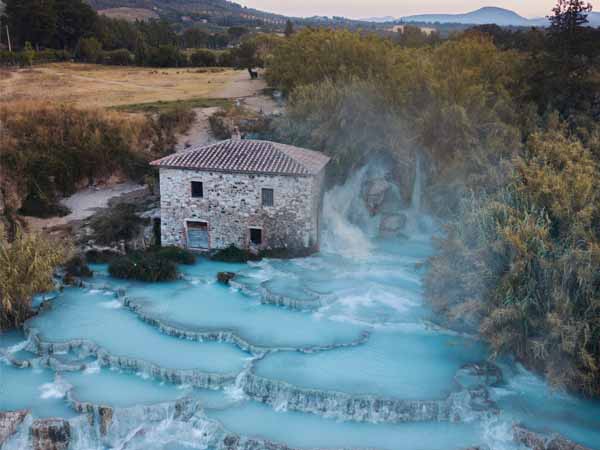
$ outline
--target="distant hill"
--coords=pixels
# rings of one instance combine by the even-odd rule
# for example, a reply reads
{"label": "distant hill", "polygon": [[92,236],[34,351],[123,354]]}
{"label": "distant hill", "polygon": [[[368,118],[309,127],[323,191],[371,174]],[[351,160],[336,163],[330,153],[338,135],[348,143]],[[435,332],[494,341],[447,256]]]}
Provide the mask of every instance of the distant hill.
{"label": "distant hill", "polygon": [[[433,23],[457,23],[471,25],[494,24],[501,26],[509,26],[530,27],[535,26],[542,27],[548,25],[548,20],[544,18],[529,19],[522,16],[513,11],[507,9],[495,7],[485,7],[474,11],[462,14],[425,14],[403,17],[399,20],[406,22]],[[589,24],[594,27],[600,26],[600,12],[593,12],[588,15]]]}
{"label": "distant hill", "polygon": [[[425,14],[403,17],[401,20],[405,22],[446,23],[455,23],[479,25],[482,24],[496,24],[502,26],[532,26],[532,20],[523,17],[513,11],[501,8],[493,7],[486,7],[464,14]],[[545,23],[545,19],[534,19],[533,22],[541,20]]]}
{"label": "distant hill", "polygon": [[[135,10],[139,13],[154,14],[173,23],[180,23],[186,26],[194,24],[208,24],[226,27],[235,26],[241,26],[282,29],[289,18],[283,15],[271,13],[243,6],[237,3],[226,0],[86,0],[97,11],[109,11],[109,14],[117,14],[129,11],[131,13],[127,18],[135,16]],[[341,17],[326,17],[316,16],[309,18],[291,18],[296,24],[309,26],[314,25],[320,25],[336,27],[357,28],[361,27],[368,28],[372,26],[367,22],[348,19]]]}

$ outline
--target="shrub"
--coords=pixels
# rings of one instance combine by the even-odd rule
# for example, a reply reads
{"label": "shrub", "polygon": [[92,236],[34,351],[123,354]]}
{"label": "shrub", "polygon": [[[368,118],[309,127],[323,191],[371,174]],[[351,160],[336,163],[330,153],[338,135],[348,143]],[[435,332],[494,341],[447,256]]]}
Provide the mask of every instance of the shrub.
{"label": "shrub", "polygon": [[128,255],[115,258],[109,264],[109,274],[115,278],[130,279],[147,282],[155,282],[176,280],[179,275],[176,263],[154,252],[135,252]]}
{"label": "shrub", "polygon": [[529,367],[544,373],[553,384],[592,396],[600,396],[600,306],[597,301],[600,296],[600,234],[598,225],[600,221],[600,169],[591,152],[578,140],[565,136],[557,125],[551,125],[552,131],[531,136],[524,156],[515,159],[515,174],[503,188],[487,197],[475,198],[465,203],[456,220],[449,225],[447,237],[438,242],[439,254],[431,259],[431,266],[426,279],[426,296],[437,311],[480,331],[496,354],[513,354]]}
{"label": "shrub", "polygon": [[130,52],[126,49],[116,49],[118,50],[106,51],[102,52],[101,59],[103,64],[112,65],[118,65],[123,66],[132,65],[135,61],[135,56]]}
{"label": "shrub", "polygon": [[249,261],[256,261],[262,259],[257,255],[253,254],[246,250],[239,249],[238,247],[232,244],[228,247],[217,251],[211,255],[210,259],[217,261],[232,263],[245,263]]}
{"label": "shrub", "polygon": [[90,37],[88,38],[82,38],[79,42],[78,46],[77,55],[78,59],[90,63],[94,63],[99,62],[102,56],[102,46],[100,42],[94,37]]}
{"label": "shrub", "polygon": [[109,263],[116,258],[122,256],[121,254],[111,250],[97,250],[93,249],[95,250],[90,250],[85,253],[85,258],[88,263],[97,264],[102,264]]}
{"label": "shrub", "polygon": [[211,67],[217,65],[217,57],[215,52],[208,50],[200,49],[191,54],[190,58],[190,62],[191,66],[198,67]]}
{"label": "shrub", "polygon": [[7,240],[2,226],[0,224],[0,330],[19,326],[32,315],[31,300],[36,293],[50,290],[54,287],[53,276],[54,269],[63,262],[68,250],[64,245],[58,245],[39,234],[29,233],[24,233],[18,228],[15,234],[15,238],[11,243]]}
{"label": "shrub", "polygon": [[156,140],[156,134],[161,130],[159,125],[155,128],[150,125],[151,119],[128,116],[124,114],[97,110],[81,110],[68,106],[56,106],[45,103],[18,103],[0,109],[0,117],[3,127],[0,137],[0,165],[21,198],[25,200],[24,211],[41,215],[62,213],[57,209],[57,202],[63,196],[70,195],[83,185],[107,178],[116,173],[139,181],[150,169],[147,163],[158,156],[149,144]]}
{"label": "shrub", "polygon": [[136,213],[136,205],[128,203],[120,203],[111,208],[104,213],[94,216],[90,224],[93,231],[92,237],[98,244],[109,245],[116,243],[123,240],[127,241],[138,235],[145,220],[140,218]]}
{"label": "shrub", "polygon": [[36,193],[32,193],[25,198],[19,211],[19,214],[29,216],[43,218],[58,217],[62,217],[71,213],[70,209],[64,206],[59,204],[54,196],[47,196],[41,197]]}
{"label": "shrub", "polygon": [[165,259],[178,264],[192,265],[196,262],[196,258],[195,254],[187,250],[178,247],[172,246],[168,246],[155,249],[153,252],[157,257]]}

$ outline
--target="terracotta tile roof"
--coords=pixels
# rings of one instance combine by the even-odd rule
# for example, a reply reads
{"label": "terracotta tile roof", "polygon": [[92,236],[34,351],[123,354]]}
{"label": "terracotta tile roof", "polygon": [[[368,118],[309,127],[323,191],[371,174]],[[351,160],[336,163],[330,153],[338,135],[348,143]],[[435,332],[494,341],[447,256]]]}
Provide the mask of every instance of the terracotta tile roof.
{"label": "terracotta tile roof", "polygon": [[227,140],[215,144],[194,148],[184,152],[174,154],[152,162],[150,164],[157,167],[191,169],[210,171],[253,173],[305,176],[317,175],[331,159],[319,152],[268,141],[250,140]]}

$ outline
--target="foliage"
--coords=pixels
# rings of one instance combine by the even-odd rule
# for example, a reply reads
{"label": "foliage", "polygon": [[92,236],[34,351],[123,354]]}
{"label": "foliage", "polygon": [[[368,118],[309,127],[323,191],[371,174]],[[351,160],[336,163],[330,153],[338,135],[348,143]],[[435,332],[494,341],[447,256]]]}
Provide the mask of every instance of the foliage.
{"label": "foliage", "polygon": [[135,59],[135,57],[131,52],[126,49],[118,49],[110,51],[103,51],[100,56],[103,64],[112,65],[116,65],[123,66],[132,65]]}
{"label": "foliage", "polygon": [[[397,173],[406,201],[410,196],[417,152],[426,161],[429,206],[437,213],[446,214],[453,209],[463,188],[481,185],[482,169],[511,156],[520,147],[520,132],[532,123],[527,106],[520,108],[514,99],[524,89],[520,85],[523,58],[514,51],[499,51],[489,39],[481,36],[470,36],[447,42],[433,49],[427,48],[415,49],[390,47],[378,41],[370,48],[360,37],[344,33],[335,39],[348,41],[337,46],[348,50],[338,57],[338,64],[344,68],[357,67],[350,77],[338,79],[327,71],[319,74],[319,79],[312,80],[313,74],[305,80],[302,72],[289,84],[297,86],[290,95],[287,115],[276,121],[273,127],[277,139],[326,152],[333,160],[331,168],[335,180],[342,180],[350,171],[376,155],[384,155],[398,161]],[[295,55],[284,55],[284,62],[272,61],[268,68],[272,81],[275,74],[284,74],[283,84],[290,82],[286,75],[293,73],[282,66],[287,59],[308,60],[310,55],[317,54],[322,44],[309,37],[303,37],[303,46],[293,47]],[[363,70],[360,60],[376,61],[379,57],[387,62],[378,65],[376,75]],[[291,42],[310,32],[301,32],[287,41]],[[323,69],[328,63],[319,60],[315,64]],[[350,50],[355,44],[359,49]]]}
{"label": "foliage", "polygon": [[105,245],[109,245],[117,243],[120,241],[126,241],[131,239],[138,235],[145,221],[136,214],[136,205],[128,203],[119,203],[102,214],[94,216],[90,224],[93,231],[92,237],[98,244]]}
{"label": "foliage", "polygon": [[16,47],[20,47],[28,41],[36,47],[73,48],[81,38],[90,34],[96,19],[96,14],[84,0],[5,0],[5,12],[6,20]]}
{"label": "foliage", "polygon": [[0,165],[5,169],[9,179],[20,193],[27,211],[37,211],[42,215],[61,212],[56,210],[60,197],[72,194],[82,187],[107,178],[115,174],[120,174],[135,180],[141,180],[149,170],[148,162],[171,151],[175,141],[174,134],[186,129],[193,120],[193,113],[179,109],[147,118],[133,117],[118,113],[95,110],[82,110],[69,106],[54,106],[44,103],[16,104],[2,108],[0,112],[0,120],[3,125],[0,141],[3,150],[0,156]]}
{"label": "foliage", "polygon": [[280,89],[286,93],[291,92],[295,87],[323,81],[328,78],[333,81],[340,80],[347,80],[353,77],[365,78],[387,73],[392,61],[390,55],[392,48],[392,43],[372,35],[362,36],[358,33],[354,33],[343,30],[331,30],[321,29],[313,30],[305,29],[284,40],[273,52],[273,57],[268,66],[266,77],[269,84]]}
{"label": "foliage", "polygon": [[79,41],[77,55],[80,60],[90,63],[95,63],[100,61],[102,48],[101,44],[94,36],[89,38],[84,38]]}
{"label": "foliage", "polygon": [[0,318],[0,330],[19,326],[32,315],[31,300],[36,293],[51,290],[54,286],[52,277],[55,267],[63,262],[67,253],[64,245],[59,245],[38,234],[26,233],[18,229],[12,242],[7,241],[4,230],[0,228],[0,295],[1,299]]}
{"label": "foliage", "polygon": [[600,169],[590,150],[575,138],[566,136],[563,128],[553,125],[553,131],[532,135],[524,155],[515,159],[515,172],[505,187],[487,197],[474,197],[464,204],[455,221],[450,224],[447,238],[439,242],[439,255],[432,258],[426,284],[428,297],[436,309],[449,317],[477,327],[497,354],[512,353],[528,365],[546,374],[553,383],[590,395],[600,395],[600,306],[597,300],[600,293],[600,276],[597,270],[600,259],[600,186],[598,182]]}
{"label": "foliage", "polygon": [[242,135],[253,134],[259,134],[268,130],[269,126],[269,122],[264,115],[255,112],[246,108],[233,105],[231,105],[216,112],[209,117],[209,124],[211,129],[212,135],[218,139],[230,139],[233,133],[236,128]]}
{"label": "foliage", "polygon": [[215,52],[209,50],[199,49],[190,55],[190,65],[196,67],[212,67],[217,65],[217,56]]}
{"label": "foliage", "polygon": [[231,263],[245,263],[249,261],[253,261],[260,260],[260,257],[246,250],[241,249],[232,244],[228,247],[217,251],[209,257],[211,260],[224,262]]}
{"label": "foliage", "polygon": [[89,267],[84,257],[80,255],[75,255],[68,260],[64,265],[65,275],[66,277],[71,279],[76,278],[89,278],[93,276],[93,273]]}
{"label": "foliage", "polygon": [[117,257],[110,262],[108,270],[110,275],[116,278],[126,279],[130,279],[147,282],[156,282],[176,280],[179,276],[177,265],[169,259],[152,252],[135,252],[125,256]]}
{"label": "foliage", "polygon": [[163,258],[178,264],[192,265],[196,262],[196,258],[195,254],[187,250],[178,247],[172,246],[162,247],[156,248],[153,252],[157,257]]}
{"label": "foliage", "polygon": [[287,37],[291,37],[294,33],[295,32],[293,24],[291,20],[289,19],[288,19],[285,26],[284,35]]}

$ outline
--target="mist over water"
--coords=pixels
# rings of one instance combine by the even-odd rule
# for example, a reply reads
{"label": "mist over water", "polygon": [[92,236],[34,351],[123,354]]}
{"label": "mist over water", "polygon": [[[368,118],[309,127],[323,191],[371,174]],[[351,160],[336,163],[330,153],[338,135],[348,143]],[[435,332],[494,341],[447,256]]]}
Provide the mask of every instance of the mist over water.
{"label": "mist over water", "polygon": [[[553,391],[541,380],[508,360],[501,363],[505,382],[483,387],[492,402],[478,403],[469,389],[482,381],[463,371],[465,365],[485,361],[489,355],[482,341],[430,325],[431,313],[423,299],[424,264],[434,251],[430,241],[437,228],[423,210],[421,161],[417,159],[411,203],[405,204],[385,165],[378,162],[358,170],[347,182],[328,191],[324,197],[322,251],[315,256],[290,260],[266,260],[246,265],[229,265],[205,260],[183,269],[184,279],[172,283],[150,284],[124,282],[109,278],[103,265],[93,268],[98,272],[91,286],[68,289],[52,301],[53,307],[27,323],[34,332],[29,341],[22,335],[1,341],[0,379],[9,394],[0,397],[0,409],[29,408],[33,417],[61,416],[70,419],[74,450],[115,448],[168,450],[184,448],[221,449],[227,434],[284,443],[295,448],[377,448],[387,450],[457,450],[475,446],[497,450],[521,449],[513,440],[512,425],[520,422],[538,431],[556,431],[594,449],[600,441],[600,405]],[[115,412],[106,433],[71,408],[78,402],[110,406]],[[417,405],[399,418],[368,405],[389,402],[401,410],[407,400]],[[4,448],[13,450],[26,447],[30,435],[23,427]],[[238,273],[231,288],[215,283],[216,273],[226,269]],[[397,219],[395,235],[381,235],[385,217]],[[377,208],[367,207],[368,187],[379,194]],[[53,358],[55,369],[43,368],[44,362],[28,349]],[[17,358],[33,360],[32,368],[17,369],[11,362]],[[31,345],[38,338],[44,345]]]}

